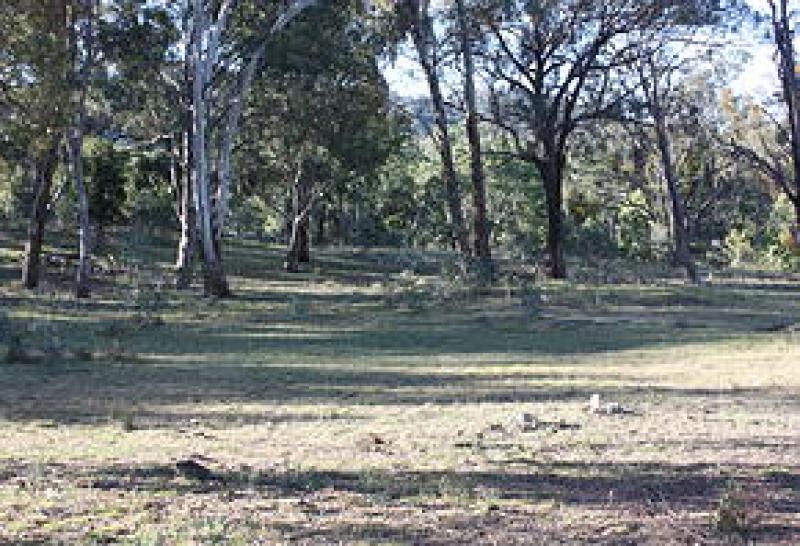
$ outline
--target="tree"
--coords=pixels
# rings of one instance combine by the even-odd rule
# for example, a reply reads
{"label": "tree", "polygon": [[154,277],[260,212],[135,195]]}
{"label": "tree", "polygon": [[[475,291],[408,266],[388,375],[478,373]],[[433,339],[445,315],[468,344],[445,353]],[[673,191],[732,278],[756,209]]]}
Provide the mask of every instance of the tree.
{"label": "tree", "polygon": [[645,99],[646,108],[652,118],[657,148],[659,153],[663,175],[666,182],[671,205],[672,219],[672,230],[675,261],[684,268],[693,283],[698,281],[698,273],[691,254],[686,206],[677,172],[671,135],[668,124],[667,93],[672,91],[669,87],[676,68],[664,61],[664,51],[655,51],[649,56],[643,59],[640,65],[640,83]]}
{"label": "tree", "polygon": [[53,0],[49,2],[33,3],[22,0],[11,0],[0,5],[0,75],[0,102],[2,131],[17,145],[18,159],[27,169],[33,184],[34,198],[32,202],[22,268],[22,284],[31,290],[39,285],[41,273],[41,252],[54,176],[69,114],[70,72],[67,36],[67,0]]}
{"label": "tree", "polygon": [[507,131],[516,144],[517,155],[537,165],[544,185],[548,220],[547,244],[550,274],[555,278],[565,278],[567,273],[564,253],[563,188],[571,136],[578,130],[596,120],[618,117],[631,91],[620,85],[622,72],[639,58],[642,44],[653,34],[694,12],[698,6],[683,0],[650,0],[639,2],[620,0],[593,2],[582,0],[544,0],[534,3],[505,0],[491,3],[483,10],[483,22],[487,35],[483,65],[494,81],[492,118],[497,125]]}
{"label": "tree", "polygon": [[442,177],[446,191],[453,241],[458,247],[463,256],[468,257],[471,253],[467,232],[465,226],[460,187],[456,173],[447,111],[439,73],[441,61],[441,54],[432,19],[429,0],[403,0],[399,5],[403,26],[410,34],[421,66],[427,81],[434,114],[436,131],[435,138],[441,159]]}
{"label": "tree", "polygon": [[388,89],[377,64],[378,48],[371,30],[360,25],[363,15],[360,7],[339,1],[320,8],[314,20],[299,21],[273,43],[272,52],[254,86],[253,96],[243,121],[244,139],[235,157],[243,170],[240,179],[256,181],[243,188],[246,192],[289,203],[283,220],[289,245],[285,267],[291,271],[310,259],[311,220],[316,222],[316,235],[324,234],[326,205],[333,205],[329,196],[335,192],[344,198],[357,182],[365,182],[384,163],[402,136],[399,119],[390,102]]}
{"label": "tree", "polygon": [[735,156],[749,163],[766,176],[780,189],[792,204],[795,214],[794,240],[800,245],[800,72],[794,48],[794,28],[800,12],[790,10],[788,0],[768,0],[770,11],[772,35],[775,46],[779,80],[781,101],[785,110],[785,119],[778,119],[765,109],[749,118],[752,126],[753,121],[761,127],[750,127],[748,132],[760,132],[759,136],[754,143],[751,137],[750,142],[740,134],[731,139],[730,146]]}
{"label": "tree", "polygon": [[75,0],[67,2],[67,37],[71,68],[69,76],[73,104],[71,108],[73,119],[67,130],[67,146],[70,172],[76,190],[78,202],[79,236],[79,257],[77,267],[76,294],[77,298],[85,298],[90,296],[91,249],[92,239],[89,205],[89,199],[84,176],[83,149],[87,118],[87,101],[90,88],[95,59],[96,19],[97,0]]}
{"label": "tree", "polygon": [[483,161],[475,84],[475,69],[472,50],[473,32],[470,26],[464,0],[456,0],[456,6],[463,63],[464,91],[465,104],[467,113],[466,126],[466,132],[469,143],[474,215],[473,220],[474,247],[475,257],[481,262],[481,271],[491,274],[491,256],[489,223],[487,212],[486,179]]}
{"label": "tree", "polygon": [[191,119],[191,139],[190,166],[195,212],[204,272],[204,286],[207,294],[224,297],[231,294],[221,260],[221,244],[230,198],[231,176],[231,159],[235,141],[239,133],[242,114],[257,71],[265,56],[271,39],[308,8],[316,4],[316,0],[294,0],[285,8],[279,11],[266,31],[257,34],[255,47],[236,42],[234,34],[229,27],[234,13],[241,3],[234,0],[223,0],[220,4],[203,0],[191,0],[191,32],[188,49],[189,55],[188,67],[192,88],[190,105]]}

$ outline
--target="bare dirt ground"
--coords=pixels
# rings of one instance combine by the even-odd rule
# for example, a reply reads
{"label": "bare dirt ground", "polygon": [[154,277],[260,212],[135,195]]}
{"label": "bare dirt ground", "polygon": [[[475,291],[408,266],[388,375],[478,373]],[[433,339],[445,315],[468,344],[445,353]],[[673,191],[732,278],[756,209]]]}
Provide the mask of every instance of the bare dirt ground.
{"label": "bare dirt ground", "polygon": [[[276,273],[274,252],[242,246],[229,258],[237,299],[215,302],[163,288],[158,271],[104,277],[92,301],[75,303],[55,271],[38,293],[22,293],[13,279],[17,247],[10,246],[0,272],[2,305],[9,327],[21,341],[22,356],[0,365],[0,543],[258,544],[799,544],[800,536],[800,284],[793,279],[722,279],[700,288],[670,282],[634,285],[539,284],[532,288],[502,283],[492,290],[465,291],[437,275],[428,260],[378,252],[329,251],[320,255],[313,270],[293,277]],[[212,473],[201,477],[184,474],[174,464],[190,458]]]}

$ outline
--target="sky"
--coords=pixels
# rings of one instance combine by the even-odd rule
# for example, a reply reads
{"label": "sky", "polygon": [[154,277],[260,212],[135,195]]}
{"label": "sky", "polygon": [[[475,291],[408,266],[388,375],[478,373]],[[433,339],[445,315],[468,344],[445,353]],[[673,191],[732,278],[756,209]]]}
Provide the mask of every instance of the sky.
{"label": "sky", "polygon": [[[750,58],[744,65],[740,75],[732,80],[731,86],[736,94],[747,95],[756,98],[774,93],[778,86],[777,68],[773,58],[774,48],[769,44],[762,43],[764,39],[759,40],[760,36],[743,34],[739,42],[740,46],[747,52]],[[415,97],[426,96],[428,92],[426,81],[414,57],[409,54],[399,56],[393,64],[384,66],[384,73],[393,92],[402,97]],[[769,13],[768,0],[747,0],[752,8],[765,14]]]}

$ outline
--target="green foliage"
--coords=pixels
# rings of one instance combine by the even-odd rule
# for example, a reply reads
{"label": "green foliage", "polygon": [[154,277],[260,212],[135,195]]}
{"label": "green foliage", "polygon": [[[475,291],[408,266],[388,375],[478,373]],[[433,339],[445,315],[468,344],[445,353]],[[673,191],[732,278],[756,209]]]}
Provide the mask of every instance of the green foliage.
{"label": "green foliage", "polygon": [[615,239],[610,231],[609,226],[603,218],[597,218],[591,217],[578,226],[568,220],[566,228],[569,234],[568,243],[570,250],[581,256],[611,256],[617,254],[617,244]]}
{"label": "green foliage", "polygon": [[[488,183],[489,218],[492,223],[492,237],[494,242],[518,257],[528,258],[537,254],[544,244],[547,226],[544,204],[544,192],[537,169],[531,164],[514,158],[495,156],[486,158],[486,171]],[[504,150],[504,142],[485,139],[486,146],[498,150]]]}
{"label": "green foliage", "polygon": [[794,231],[796,228],[794,207],[786,196],[781,194],[775,201],[770,212],[765,231],[764,243],[767,260],[778,268],[789,271],[800,271],[800,247],[795,239]]}
{"label": "green foliage", "polygon": [[125,217],[126,184],[125,171],[126,154],[116,150],[112,142],[100,139],[87,139],[84,148],[84,157],[86,174],[88,178],[88,189],[90,215],[93,222],[101,228],[109,227],[122,222]]}
{"label": "green foliage", "polygon": [[625,201],[620,204],[617,216],[619,235],[619,246],[625,255],[632,258],[645,259],[652,257],[652,248],[651,244],[653,216],[647,198],[642,190],[638,189],[630,193]]}
{"label": "green foliage", "polygon": [[161,153],[155,152],[148,152],[135,155],[127,163],[125,169],[125,215],[135,225],[149,229],[155,227],[170,227],[175,225],[175,199],[173,191],[169,184],[169,159]]}
{"label": "green foliage", "polygon": [[0,217],[10,220],[16,220],[24,218],[29,208],[33,197],[30,188],[30,180],[21,164],[0,160]]}
{"label": "green foliage", "polygon": [[733,266],[739,266],[753,262],[756,254],[751,243],[752,239],[752,234],[749,230],[741,228],[735,228],[728,233],[723,242],[723,252],[726,257],[729,264]]}

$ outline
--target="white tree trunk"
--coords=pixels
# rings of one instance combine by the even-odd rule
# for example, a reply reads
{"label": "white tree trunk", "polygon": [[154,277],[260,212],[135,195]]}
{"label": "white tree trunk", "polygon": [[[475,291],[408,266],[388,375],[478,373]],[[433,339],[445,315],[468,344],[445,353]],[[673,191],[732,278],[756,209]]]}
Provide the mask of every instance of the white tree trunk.
{"label": "white tree trunk", "polygon": [[[254,82],[256,71],[266,54],[269,38],[280,32],[306,9],[316,4],[319,0],[296,0],[277,19],[260,45],[250,57],[247,65],[241,75],[239,85],[231,103],[223,130],[219,155],[219,184],[217,197],[216,226],[217,237],[221,239],[224,226],[229,210],[232,180],[231,169],[233,148],[239,129],[244,106]],[[219,23],[215,29],[221,30]]]}
{"label": "white tree trunk", "polygon": [[[268,39],[279,32],[307,8],[316,4],[318,0],[294,0],[277,19],[259,46],[251,55],[239,78],[239,83],[233,96],[227,104],[216,104],[208,99],[208,91],[214,74],[218,67],[220,48],[231,16],[237,4],[237,0],[223,0],[212,23],[207,11],[206,0],[192,0],[192,36],[190,49],[192,85],[192,181],[199,242],[203,257],[205,290],[212,295],[225,296],[230,293],[222,266],[220,247],[229,205],[231,190],[232,152],[239,130],[244,104],[254,81],[257,68],[266,54]],[[224,124],[220,129],[220,146],[215,158],[208,148],[213,128],[209,120],[218,117],[211,114],[226,111]],[[214,158],[217,162],[216,181],[216,195],[212,202],[212,186],[211,165]]]}
{"label": "white tree trunk", "polygon": [[92,242],[89,203],[83,171],[82,150],[84,137],[82,117],[80,113],[77,117],[82,120],[76,123],[77,127],[72,128],[68,140],[68,144],[71,172],[75,185],[78,202],[79,240],[79,257],[77,269],[76,288],[76,297],[81,298],[90,297],[91,246]]}

